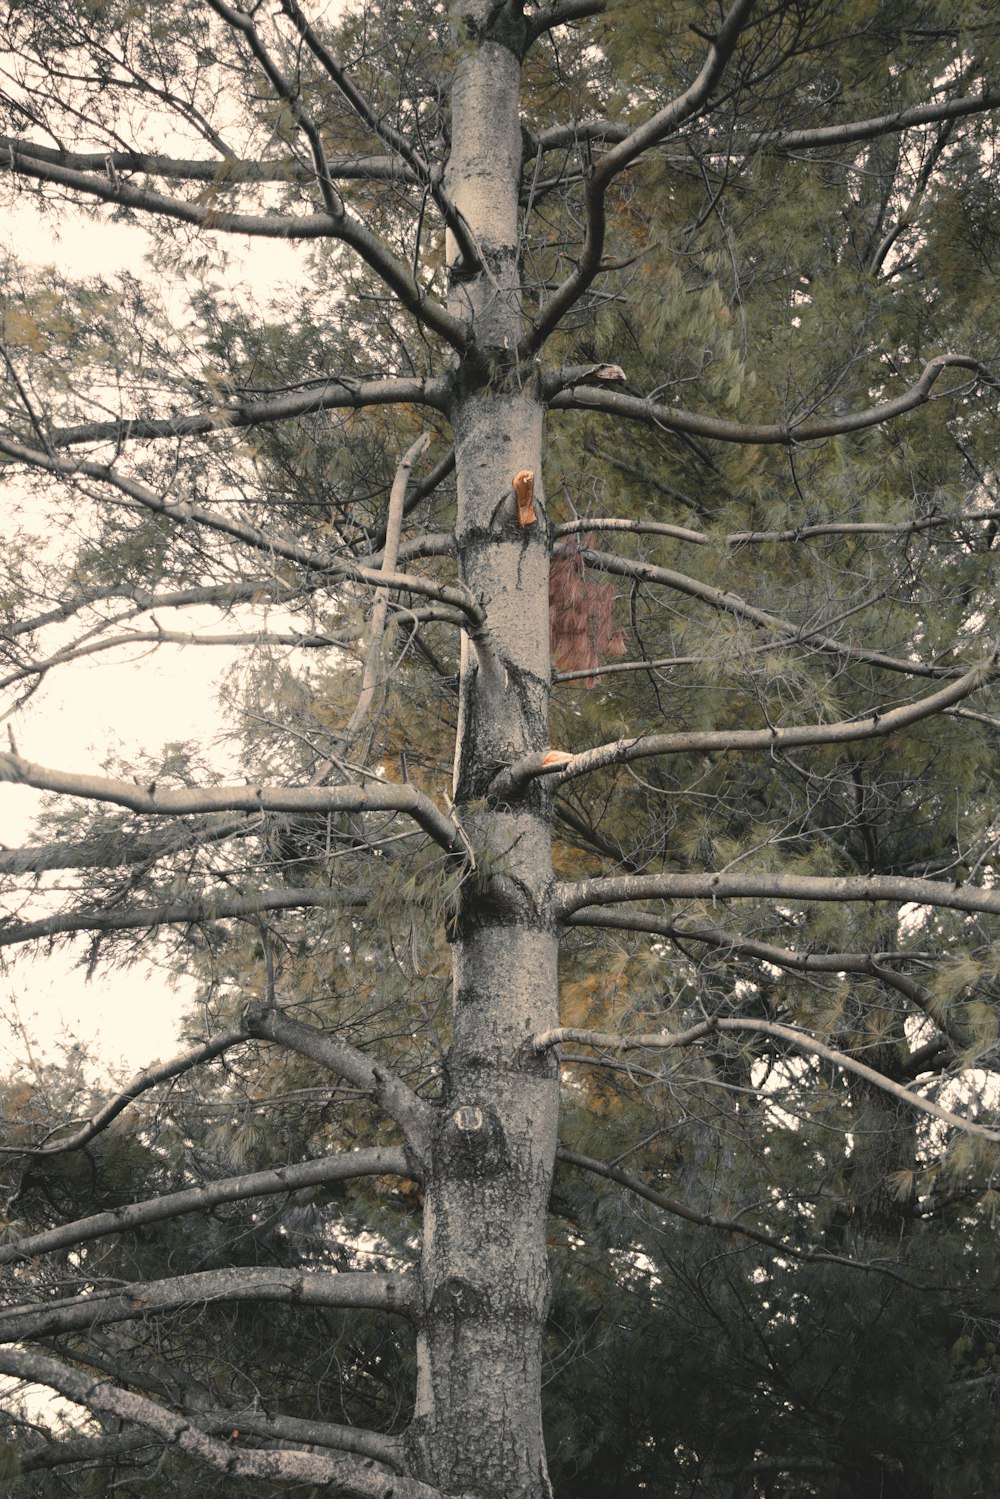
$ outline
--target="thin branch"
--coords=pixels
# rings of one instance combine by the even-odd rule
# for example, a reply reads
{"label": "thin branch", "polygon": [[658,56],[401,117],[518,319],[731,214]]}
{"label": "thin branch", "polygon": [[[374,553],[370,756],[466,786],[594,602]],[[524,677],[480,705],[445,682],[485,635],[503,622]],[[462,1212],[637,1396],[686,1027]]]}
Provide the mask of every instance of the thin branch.
{"label": "thin branch", "polygon": [[[73,152],[14,137],[0,135],[0,157],[14,150],[35,157],[39,162],[85,173],[110,173],[117,177],[132,172],[169,180],[205,183],[222,187],[249,183],[303,183],[313,180],[314,172],[297,161],[288,159],[267,160],[235,157],[184,159],[132,150],[93,152]],[[357,156],[327,158],[328,171],[334,180],[414,182],[413,174],[393,156]]]}
{"label": "thin branch", "polygon": [[780,131],[757,136],[753,147],[774,152],[789,152],[843,145],[873,139],[879,136],[903,131],[912,127],[942,122],[988,111],[1000,106],[1000,90],[984,88],[982,93],[924,105],[859,121],[850,121],[835,125],[795,131]]}
{"label": "thin branch", "polygon": [[615,1182],[667,1212],[697,1225],[739,1235],[767,1247],[784,1256],[808,1263],[833,1263],[857,1270],[883,1274],[910,1286],[917,1284],[886,1265],[878,1262],[866,1262],[827,1252],[798,1247],[734,1220],[701,1213],[656,1191],[640,1178],[622,1169],[576,1152],[560,1148],[557,1152],[557,1160]]}
{"label": "thin branch", "polygon": [[519,352],[523,357],[536,353],[567,312],[586,291],[600,270],[606,230],[605,194],[611,180],[647,149],[657,144],[705,107],[735,49],[753,7],[754,0],[735,0],[716,33],[701,69],[690,87],[616,145],[593,167],[586,186],[586,235],[577,266],[541,309],[535,325]]}
{"label": "thin branch", "polygon": [[379,238],[346,212],[336,215],[323,212],[299,218],[277,214],[251,215],[227,212],[202,203],[170,197],[146,188],[140,188],[125,179],[77,171],[44,161],[26,151],[20,143],[13,143],[0,154],[0,169],[108,202],[185,223],[207,231],[295,241],[323,238],[340,240],[355,251],[397,297],[401,305],[419,321],[461,353],[468,348],[471,336],[468,326],[452,314],[416,282],[409,267],[397,258]]}
{"label": "thin branch", "polygon": [[882,1073],[846,1053],[834,1049],[801,1030],[775,1022],[750,1018],[713,1018],[680,1034],[658,1033],[631,1036],[565,1027],[552,1029],[538,1035],[533,1040],[534,1052],[541,1054],[564,1041],[617,1052],[639,1049],[670,1049],[691,1044],[713,1032],[752,1032],[783,1040],[798,1050],[826,1061],[871,1083],[894,1098],[959,1130],[1000,1143],[1000,1131],[966,1119],[903,1086]]}
{"label": "thin branch", "polygon": [[751,544],[798,543],[829,536],[889,536],[903,538],[937,528],[966,526],[1000,520],[1000,510],[964,511],[948,514],[935,509],[935,513],[904,522],[827,522],[801,525],[780,530],[740,531],[714,536],[706,532],[667,523],[625,518],[584,518],[558,524],[551,529],[555,541],[572,534],[609,531],[633,535],[653,535],[701,546],[722,545],[735,548]]}
{"label": "thin branch", "polygon": [[752,605],[736,593],[715,587],[689,575],[641,561],[583,548],[579,554],[586,564],[600,571],[670,588],[710,607],[784,636],[783,644],[805,644],[848,660],[862,662],[888,671],[932,678],[958,678],[962,673],[961,667],[947,667],[929,664],[917,659],[895,657],[854,644],[848,644],[807,625],[798,625]]}
{"label": "thin branch", "polygon": [[387,573],[338,558],[319,556],[313,551],[188,501],[170,501],[139,480],[121,475],[111,465],[49,455],[8,438],[0,438],[0,452],[20,462],[70,480],[86,477],[108,484],[125,497],[124,504],[153,512],[184,524],[195,523],[239,541],[271,557],[278,556],[329,577],[338,577],[431,598],[463,612],[474,638],[482,635],[485,627],[485,612],[463,585],[451,586],[411,574]]}
{"label": "thin branch", "polygon": [[153,1067],[140,1069],[117,1095],[100,1108],[92,1117],[70,1135],[56,1140],[51,1137],[67,1126],[60,1126],[49,1133],[44,1141],[37,1145],[0,1146],[0,1155],[40,1158],[64,1153],[80,1149],[99,1134],[132,1103],[145,1092],[223,1054],[234,1046],[246,1044],[247,1035],[244,1025],[226,1031],[166,1062]]}
{"label": "thin branch", "polygon": [[371,1176],[395,1175],[405,1179],[418,1174],[414,1162],[401,1147],[378,1147],[325,1157],[290,1166],[227,1178],[138,1202],[58,1226],[0,1245],[0,1265],[21,1263],[58,1250],[72,1248],[95,1239],[206,1210],[225,1203],[296,1191],[302,1188]]}

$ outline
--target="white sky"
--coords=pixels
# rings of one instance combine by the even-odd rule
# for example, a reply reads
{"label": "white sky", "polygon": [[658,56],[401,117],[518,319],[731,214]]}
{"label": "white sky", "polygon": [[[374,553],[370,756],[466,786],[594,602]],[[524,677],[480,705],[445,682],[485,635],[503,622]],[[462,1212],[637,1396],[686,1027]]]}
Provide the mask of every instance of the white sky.
{"label": "white sky", "polygon": [[[11,722],[19,752],[27,758],[60,769],[97,772],[110,751],[126,756],[176,740],[207,741],[217,730],[216,687],[234,655],[226,649],[160,646],[155,653],[131,647],[57,669]],[[123,974],[97,975],[88,982],[68,951],[27,961],[2,952],[8,971],[0,971],[0,1074],[7,1070],[11,1050],[21,1053],[17,1032],[21,1024],[38,1040],[40,1053],[49,1052],[62,1034],[74,1037],[110,1067],[132,1069],[173,1054],[184,993],[171,990],[162,974],[136,967]],[[54,236],[54,224],[26,205],[8,217],[2,238],[22,257],[59,265],[74,275],[113,275],[124,268],[141,275],[145,242],[141,230],[123,225],[102,225],[67,215],[62,236]],[[234,243],[233,278],[251,286],[260,300],[295,275],[295,247],[260,242],[247,249]],[[13,848],[30,840],[30,822],[42,799],[36,791],[0,783],[0,843]]]}

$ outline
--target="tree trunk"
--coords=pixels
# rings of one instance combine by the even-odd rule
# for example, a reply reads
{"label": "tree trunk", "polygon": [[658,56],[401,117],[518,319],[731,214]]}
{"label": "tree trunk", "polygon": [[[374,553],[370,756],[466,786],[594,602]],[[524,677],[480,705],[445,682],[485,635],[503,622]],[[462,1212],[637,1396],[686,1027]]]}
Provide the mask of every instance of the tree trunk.
{"label": "tree trunk", "polygon": [[[503,24],[506,7],[456,6],[459,61],[454,93],[452,152],[446,179],[449,193],[475,240],[482,264],[472,275],[453,236],[450,241],[451,311],[472,321],[483,360],[456,372],[452,410],[458,494],[456,539],[461,578],[489,612],[490,638],[463,646],[455,775],[455,807],[485,861],[464,888],[453,951],[453,1029],[441,1116],[426,1185],[414,1447],[422,1477],[449,1492],[541,1499],[549,1494],[540,1411],[542,1337],[549,1296],[546,1222],[558,1127],[559,1081],[555,1059],[535,1057],[526,1040],[558,1020],[557,937],[548,909],[551,885],[551,798],[536,786],[519,805],[486,806],[485,795],[496,772],[522,754],[546,747],[550,666],[547,611],[549,552],[541,482],[542,408],[534,374],[521,383],[514,353],[523,328],[517,277],[517,195],[520,164],[519,59],[504,37],[483,34],[485,26]],[[533,474],[536,521],[519,525],[512,480],[524,470]]]}

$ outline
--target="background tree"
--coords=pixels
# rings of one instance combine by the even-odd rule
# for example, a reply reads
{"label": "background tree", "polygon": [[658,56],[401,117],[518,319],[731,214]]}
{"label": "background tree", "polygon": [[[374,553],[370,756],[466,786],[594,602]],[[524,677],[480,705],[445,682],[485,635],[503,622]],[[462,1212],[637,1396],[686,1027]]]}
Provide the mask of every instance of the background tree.
{"label": "background tree", "polygon": [[[995,1395],[996,744],[994,328],[996,20],[988,8],[922,5],[482,4],[304,9],[193,1],[7,7],[2,162],[11,193],[148,225],[150,277],[81,281],[9,260],[4,280],[4,461],[11,506],[43,503],[54,540],[40,548],[29,514],[9,525],[3,560],[4,684],[16,706],[51,670],[118,645],[247,645],[229,694],[243,775],[222,779],[197,747],[173,744],[141,765],[47,769],[9,748],[0,776],[54,794],[32,847],[3,851],[5,947],[84,938],[88,962],[129,961],[159,938],[200,986],[185,1053],[85,1109],[47,1074],[9,1078],[2,1372],[89,1412],[65,1432],[36,1400],[9,1416],[21,1485],[219,1490],[544,1496],[550,1477],[562,1493],[961,1494],[996,1467],[986,1408]],[[297,288],[267,310],[226,289],[222,269],[248,237],[309,242]]]}

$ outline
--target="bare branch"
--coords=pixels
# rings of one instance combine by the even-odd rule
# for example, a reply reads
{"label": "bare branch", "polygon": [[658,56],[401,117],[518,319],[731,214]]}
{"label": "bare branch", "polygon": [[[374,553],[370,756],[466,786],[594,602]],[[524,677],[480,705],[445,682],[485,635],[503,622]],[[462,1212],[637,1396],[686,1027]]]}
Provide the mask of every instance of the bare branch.
{"label": "bare branch", "polygon": [[[304,183],[313,180],[315,172],[292,159],[270,160],[229,156],[185,160],[142,151],[73,152],[14,137],[0,135],[0,157],[14,150],[37,159],[42,163],[59,166],[83,173],[142,174],[167,180],[199,182],[222,187],[247,183]],[[326,158],[330,176],[336,180],[410,182],[415,180],[408,168],[392,156],[358,156]]]}
{"label": "bare branch", "polygon": [[440,1490],[392,1472],[371,1460],[301,1451],[239,1449],[205,1434],[189,1417],[175,1414],[142,1395],[125,1391],[105,1379],[97,1379],[43,1354],[12,1348],[0,1349],[0,1372],[50,1389],[92,1412],[136,1423],[195,1460],[234,1479],[269,1480],[333,1488],[346,1499],[384,1499],[390,1494],[396,1499],[444,1499]]}
{"label": "bare branch", "polygon": [[[915,382],[898,396],[859,411],[780,424],[746,425],[591,386],[572,386],[573,370],[550,379],[550,386],[560,383],[549,398],[550,409],[593,410],[681,433],[729,443],[790,446],[862,430],[895,419],[929,401],[935,383],[946,368],[970,370],[978,381],[995,388],[996,377],[976,359],[959,354],[941,354],[929,360]],[[966,393],[969,386],[962,386],[961,393]],[[944,396],[960,393],[948,390]]]}
{"label": "bare branch", "polygon": [[340,909],[365,906],[371,898],[367,892],[341,890],[327,886],[284,887],[271,891],[254,889],[244,894],[211,893],[183,901],[126,909],[108,908],[59,912],[27,922],[0,922],[0,947],[19,945],[32,941],[84,931],[115,932],[130,930],[155,931],[164,926],[190,926],[225,920],[257,918],[264,912],[300,909]]}
{"label": "bare branch", "polygon": [[841,145],[873,139],[882,135],[897,133],[916,126],[937,123],[989,111],[1000,106],[1000,90],[984,88],[981,94],[964,96],[912,108],[860,121],[850,121],[835,125],[795,131],[780,131],[757,136],[753,147],[776,152],[790,152]]}
{"label": "bare branch", "polygon": [[834,1049],[799,1029],[763,1019],[747,1018],[713,1018],[678,1035],[666,1033],[631,1036],[570,1028],[553,1029],[535,1036],[533,1044],[536,1052],[541,1053],[565,1041],[618,1052],[634,1049],[667,1049],[690,1044],[712,1032],[752,1032],[783,1040],[798,1050],[831,1063],[864,1079],[899,1101],[966,1133],[975,1135],[1000,1143],[1000,1130],[992,1129],[961,1117],[916,1093],[848,1054]]}
{"label": "bare branch", "polygon": [[415,786],[373,779],[366,785],[299,787],[232,786],[168,789],[153,783],[143,786],[117,779],[71,773],[36,765],[11,752],[0,753],[0,780],[72,796],[119,805],[140,813],[168,816],[241,811],[251,814],[271,812],[303,813],[395,811],[409,816],[437,843],[448,852],[465,858],[468,848],[459,825]]}
{"label": "bare branch", "polygon": [[943,712],[1000,676],[1000,648],[996,648],[989,658],[949,685],[923,699],[896,708],[872,711],[861,719],[830,723],[801,724],[778,727],[683,732],[621,739],[572,756],[567,764],[545,765],[546,751],[524,757],[497,778],[490,788],[490,797],[502,801],[519,794],[532,779],[548,775],[557,787],[582,774],[642,758],[688,753],[725,753],[731,751],[780,753],[784,749],[804,746],[851,743],[895,734],[914,724]]}
{"label": "bare branch", "polygon": [[586,564],[597,570],[671,588],[718,610],[784,636],[784,644],[801,643],[848,660],[859,661],[888,671],[931,678],[958,678],[962,673],[961,667],[940,666],[907,657],[895,657],[857,645],[843,642],[807,625],[798,625],[752,605],[735,592],[718,588],[675,570],[586,548],[579,551]]}
{"label": "bare branch", "polygon": [[229,1266],[223,1269],[193,1273],[172,1278],[144,1280],[126,1289],[100,1290],[62,1300],[34,1302],[0,1308],[0,1344],[53,1336],[86,1328],[145,1318],[148,1314],[180,1308],[241,1301],[288,1303],[338,1309],[368,1309],[410,1316],[415,1306],[414,1277],[403,1273],[349,1272]]}
{"label": "bare branch", "polygon": [[86,423],[67,428],[55,428],[45,436],[48,444],[54,448],[108,441],[119,446],[127,442],[169,439],[262,425],[334,409],[349,409],[396,404],[421,405],[442,411],[446,402],[446,381],[428,377],[399,378],[359,381],[344,378],[311,382],[307,387],[257,399],[232,398],[209,410],[191,412],[161,419],[127,419]]}
{"label": "bare branch", "polygon": [[[753,958],[776,967],[802,973],[851,973],[876,978],[912,1001],[943,1033],[952,1048],[961,1051],[972,1045],[970,1036],[936,1005],[913,979],[890,968],[889,963],[908,960],[908,953],[794,951],[730,930],[642,913],[597,909],[580,911],[570,917],[568,924],[640,932],[686,943],[694,942],[711,946],[733,956]],[[910,1072],[919,1053],[913,1053],[901,1063],[902,1070]]]}
{"label": "bare branch", "polygon": [[467,325],[455,317],[419,285],[409,267],[395,257],[385,244],[345,211],[335,216],[327,212],[298,217],[275,214],[253,215],[228,212],[197,202],[171,197],[114,176],[83,172],[44,161],[15,142],[0,154],[0,170],[88,195],[98,200],[139,210],[210,231],[293,241],[324,238],[340,240],[354,250],[399,299],[400,304],[420,322],[462,353],[469,345],[471,335]]}
{"label": "bare branch", "polygon": [[833,902],[886,902],[1000,915],[1000,891],[973,885],[899,876],[809,876],[768,871],[737,873],[724,871],[693,874],[669,874],[601,877],[555,886],[553,912],[562,919],[589,905],[614,904],[627,901],[663,899],[669,901],[745,899]]}
{"label": "bare branch", "polygon": [[435,1111],[409,1088],[388,1068],[347,1043],[339,1041],[321,1029],[303,1024],[275,1008],[250,1003],[244,1011],[243,1020],[248,1035],[283,1046],[315,1061],[370,1095],[381,1108],[400,1125],[412,1150],[419,1159],[424,1159],[429,1146]]}
{"label": "bare branch", "polygon": [[604,13],[607,8],[608,0],[554,0],[527,20],[527,46],[532,45],[542,35],[564,24]]}
{"label": "bare branch", "polygon": [[302,1188],[370,1176],[396,1175],[405,1179],[419,1174],[417,1166],[402,1148],[379,1147],[332,1155],[298,1164],[209,1182],[201,1186],[159,1196],[71,1222],[0,1245],[0,1265],[15,1264],[106,1236],[208,1209],[225,1203],[295,1191]]}
{"label": "bare branch", "polygon": [[51,1135],[59,1133],[64,1126],[59,1126],[39,1145],[0,1146],[0,1155],[37,1158],[65,1153],[81,1148],[100,1133],[132,1103],[145,1092],[161,1083],[171,1080],[247,1041],[247,1032],[241,1024],[226,1031],[166,1062],[150,1068],[143,1068],[128,1082],[123,1090],[107,1103],[84,1124],[68,1136],[53,1140]]}
{"label": "bare branch", "polygon": [[595,517],[579,519],[554,525],[551,530],[555,541],[572,534],[609,532],[657,536],[701,546],[723,545],[735,548],[750,544],[797,543],[828,536],[888,536],[902,538],[945,527],[955,528],[1000,520],[1000,510],[993,509],[947,513],[935,509],[934,513],[903,522],[824,522],[783,529],[733,532],[720,536],[677,525],[640,519]]}
{"label": "bare branch", "polygon": [[32,467],[72,480],[82,477],[91,478],[111,486],[126,498],[124,502],[185,524],[194,523],[238,540],[269,556],[278,556],[330,577],[339,577],[432,598],[464,613],[474,636],[482,635],[485,625],[485,613],[466,587],[441,584],[418,576],[374,570],[341,558],[321,557],[315,552],[191,502],[168,500],[139,480],[121,475],[111,465],[51,455],[7,438],[0,438],[0,452]]}

